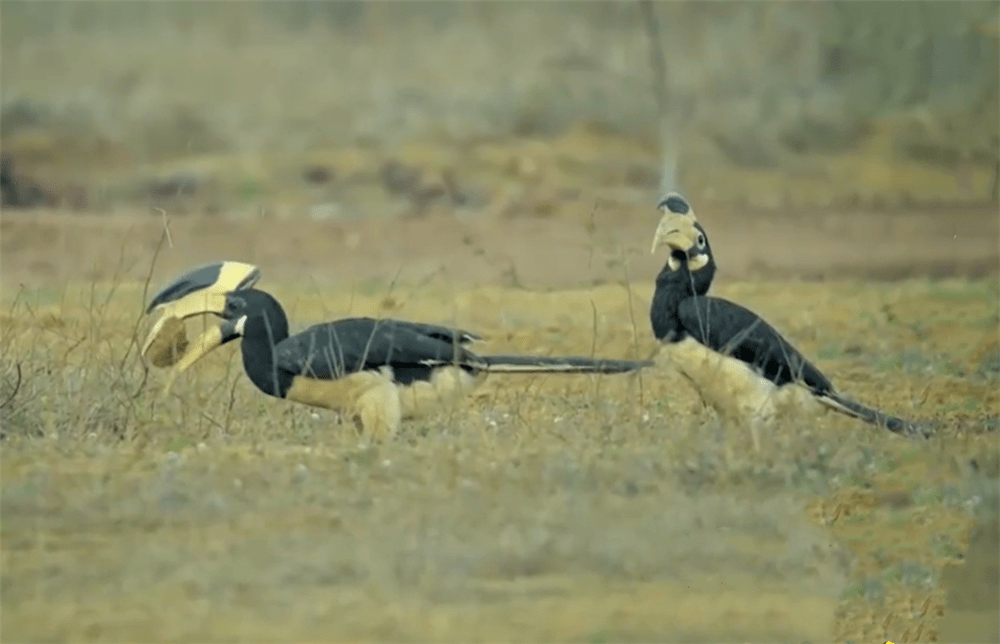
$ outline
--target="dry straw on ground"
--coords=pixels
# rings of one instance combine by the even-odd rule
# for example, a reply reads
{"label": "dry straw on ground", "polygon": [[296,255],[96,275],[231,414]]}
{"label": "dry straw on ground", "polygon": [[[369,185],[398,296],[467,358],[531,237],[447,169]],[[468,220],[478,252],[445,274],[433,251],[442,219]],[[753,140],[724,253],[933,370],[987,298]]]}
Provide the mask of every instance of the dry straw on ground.
{"label": "dry straw on ground", "polygon": [[[409,424],[395,443],[365,447],[333,414],[263,397],[247,382],[232,348],[222,349],[176,385],[170,399],[157,399],[163,372],[145,373],[129,345],[143,301],[142,285],[67,287],[63,292],[6,292],[3,325],[3,624],[7,639],[136,640],[312,639],[473,641],[606,640],[766,641],[930,637],[943,600],[936,580],[942,567],[954,565],[970,520],[964,496],[951,486],[946,463],[995,446],[988,429],[997,423],[995,282],[912,282],[889,286],[853,284],[734,284],[721,291],[766,314],[852,394],[905,415],[940,420],[943,434],[922,446],[835,416],[787,420],[765,435],[763,456],[750,456],[746,431],[721,426],[678,377],[655,371],[624,377],[496,377],[457,414]],[[399,284],[391,293],[317,292],[274,285],[296,326],[342,314],[384,314],[460,325],[485,333],[490,350],[641,356],[654,348],[644,326],[649,284],[539,293],[507,288],[447,289],[435,284]],[[795,313],[785,302],[807,296],[812,305]]]}

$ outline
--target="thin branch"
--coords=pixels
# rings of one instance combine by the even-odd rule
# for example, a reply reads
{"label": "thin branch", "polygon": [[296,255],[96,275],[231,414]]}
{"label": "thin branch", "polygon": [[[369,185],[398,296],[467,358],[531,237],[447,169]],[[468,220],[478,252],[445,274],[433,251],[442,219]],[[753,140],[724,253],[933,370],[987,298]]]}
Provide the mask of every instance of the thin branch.
{"label": "thin branch", "polygon": [[588,233],[588,270],[592,269],[594,255],[596,224],[595,218],[597,210],[600,204],[600,199],[597,198],[591,211],[586,229]]}
{"label": "thin branch", "polygon": [[596,352],[598,318],[596,306],[592,298],[589,301],[592,309],[592,344],[590,354],[591,359],[595,358]]}
{"label": "thin branch", "polygon": [[16,294],[11,303],[9,311],[9,315],[13,320],[14,311],[17,305],[21,300],[22,295],[25,293],[25,285],[22,283],[20,283]]}
{"label": "thin branch", "polygon": [[[158,242],[151,260],[149,269],[145,278],[143,285],[140,309],[133,326],[131,341],[119,365],[119,371],[124,370],[125,364],[133,347],[138,347],[138,335],[141,321],[145,314],[149,287],[158,257],[169,232],[165,229]],[[143,377],[138,388],[132,395],[133,400],[137,399],[144,389],[148,380],[149,367],[144,359],[139,359],[143,369]]]}
{"label": "thin branch", "polygon": [[[620,247],[620,251],[627,295],[627,300],[633,336],[633,349],[635,357],[639,357],[638,338],[638,334],[634,311],[630,277],[627,258],[625,252],[624,247]],[[644,405],[644,386],[642,369],[639,369],[637,373],[639,385],[640,405]]]}
{"label": "thin branch", "polygon": [[161,214],[161,219],[163,228],[168,244],[171,249],[174,247],[169,229],[169,223],[166,212],[164,209],[158,207],[153,209],[157,211]]}
{"label": "thin branch", "polygon": [[22,370],[20,360],[15,365],[17,377],[13,391],[3,403],[0,403],[0,409],[5,408],[12,403],[19,391],[22,383]]}

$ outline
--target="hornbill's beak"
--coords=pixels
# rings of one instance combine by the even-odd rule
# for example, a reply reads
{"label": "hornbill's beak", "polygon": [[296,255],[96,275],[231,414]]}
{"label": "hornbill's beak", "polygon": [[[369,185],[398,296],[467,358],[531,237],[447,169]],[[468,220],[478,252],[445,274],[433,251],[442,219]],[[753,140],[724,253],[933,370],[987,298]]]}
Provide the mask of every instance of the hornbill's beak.
{"label": "hornbill's beak", "polygon": [[[179,374],[189,368],[204,356],[223,344],[236,339],[242,336],[247,315],[231,320],[226,320],[220,325],[211,327],[204,332],[195,342],[192,347],[181,356],[180,360],[176,361],[175,367],[170,373],[162,392],[164,396],[169,393],[176,378]],[[227,298],[223,296],[223,301]]]}
{"label": "hornbill's beak", "polygon": [[218,347],[242,336],[247,317],[245,315],[233,320],[226,320],[220,325],[208,329],[198,338],[194,344],[175,365],[175,373],[183,372],[194,364],[202,357]]}
{"label": "hornbill's beak", "polygon": [[[221,314],[225,306],[227,293],[253,286],[260,279],[260,270],[255,266],[239,262],[226,261],[209,264],[186,272],[158,292],[147,308],[147,314],[157,309],[163,312],[148,334],[142,348],[142,355],[157,367],[168,367],[176,363],[188,346],[183,321],[190,316],[212,313]],[[198,345],[203,344],[213,331],[209,328],[198,341]]]}
{"label": "hornbill's beak", "polygon": [[681,215],[669,211],[665,211],[659,223],[653,238],[651,253],[655,253],[659,247],[666,245],[672,249],[686,253],[694,247],[699,233],[695,226],[696,220],[693,215]]}

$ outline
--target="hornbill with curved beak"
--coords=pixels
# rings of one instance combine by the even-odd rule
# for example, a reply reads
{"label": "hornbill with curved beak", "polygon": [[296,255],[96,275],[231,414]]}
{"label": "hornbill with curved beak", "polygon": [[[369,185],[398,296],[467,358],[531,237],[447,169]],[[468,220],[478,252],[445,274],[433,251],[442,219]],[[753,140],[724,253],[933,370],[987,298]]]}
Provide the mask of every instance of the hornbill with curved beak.
{"label": "hornbill with curved beak", "polygon": [[[650,361],[625,361],[570,357],[478,356],[465,346],[482,338],[468,331],[408,321],[362,317],[345,319],[313,325],[298,334],[290,335],[287,317],[279,302],[267,292],[246,285],[246,269],[231,269],[221,262],[219,276],[245,275],[243,280],[228,279],[227,285],[189,279],[190,272],[164,288],[153,300],[156,307],[163,307],[166,315],[175,315],[172,306],[186,316],[209,312],[224,319],[221,325],[208,329],[195,346],[176,361],[174,375],[185,370],[220,345],[241,338],[241,352],[246,374],[258,389],[271,396],[344,412],[360,422],[361,428],[377,438],[397,433],[402,419],[415,417],[457,401],[481,385],[489,373],[626,373],[654,364]],[[227,293],[221,291],[235,282],[237,288]]]}
{"label": "hornbill with curved beak", "polygon": [[928,428],[884,413],[849,399],[837,392],[829,379],[778,332],[754,312],[722,298],[707,295],[717,268],[705,230],[682,197],[675,192],[661,202],[663,215],[654,236],[651,253],[666,245],[670,251],[666,263],[657,277],[650,313],[654,335],[664,346],[664,353],[679,371],[691,381],[704,400],[725,416],[749,422],[755,448],[759,450],[758,424],[772,419],[786,405],[821,405],[899,434],[928,436]]}

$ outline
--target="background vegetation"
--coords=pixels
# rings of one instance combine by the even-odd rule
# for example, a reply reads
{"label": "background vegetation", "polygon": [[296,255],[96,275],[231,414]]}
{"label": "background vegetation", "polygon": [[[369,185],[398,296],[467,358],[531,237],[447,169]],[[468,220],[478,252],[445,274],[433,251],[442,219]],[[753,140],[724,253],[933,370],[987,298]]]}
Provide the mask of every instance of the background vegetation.
{"label": "background vegetation", "polygon": [[[480,148],[487,142],[548,139],[583,129],[645,143],[645,153],[631,155],[631,169],[614,169],[610,158],[594,170],[599,184],[655,190],[660,174],[657,105],[644,15],[635,2],[243,2],[233,3],[137,2],[11,2],[4,3],[2,28],[3,142],[23,167],[60,185],[75,181],[89,188],[91,202],[103,203],[198,191],[218,209],[231,212],[242,202],[295,203],[317,199],[314,194],[293,198],[306,166],[321,159],[340,180],[324,199],[371,217],[373,195],[362,187],[386,173],[370,155],[393,155],[400,144],[425,144],[412,161],[433,173],[450,168],[459,184],[478,179],[484,202],[493,202],[508,159]],[[823,205],[838,198],[895,202],[901,199],[981,199],[990,197],[998,145],[998,2],[728,2],[654,3],[666,60],[669,115],[679,131],[685,189],[694,195],[776,204],[773,188],[760,191],[719,178],[724,169],[765,170],[820,185],[799,202]],[[577,155],[561,164],[569,172],[594,164]],[[458,149],[471,152],[460,160],[440,161]],[[548,168],[518,167],[513,168],[529,177]],[[869,164],[858,170],[859,153]]]}
{"label": "background vegetation", "polygon": [[[997,281],[998,2],[663,2],[654,4],[666,65],[666,117],[679,138],[664,151],[648,32],[639,2],[52,2],[0,1],[0,136],[4,204],[0,233],[0,622],[4,641],[826,641],[849,642],[984,641],[996,633],[1000,337]],[[486,335],[484,351],[646,357],[657,349],[646,320],[656,263],[647,245],[666,152],[680,155],[680,186],[710,231],[722,267],[716,292],[762,313],[852,397],[940,427],[928,443],[908,441],[836,415],[780,419],[753,454],[747,428],[722,424],[677,374],[654,368],[629,377],[496,377],[457,411],[406,424],[399,441],[369,445],[336,415],[264,397],[247,381],[232,345],[210,356],[163,396],[164,375],[135,356],[150,291],[196,263],[221,259],[253,261],[297,328],[343,315],[384,315],[460,325]]]}

